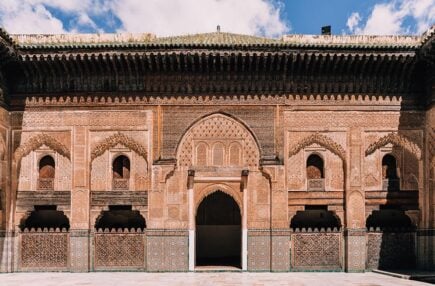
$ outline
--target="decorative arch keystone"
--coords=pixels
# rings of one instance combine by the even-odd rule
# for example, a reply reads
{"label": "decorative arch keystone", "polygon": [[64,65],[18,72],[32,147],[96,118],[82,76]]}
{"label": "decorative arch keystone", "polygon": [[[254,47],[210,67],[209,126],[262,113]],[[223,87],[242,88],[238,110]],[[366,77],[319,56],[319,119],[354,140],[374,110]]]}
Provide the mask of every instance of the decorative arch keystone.
{"label": "decorative arch keystone", "polygon": [[47,146],[61,155],[68,158],[69,160],[71,159],[70,150],[63,144],[53,137],[45,133],[43,133],[34,136],[27,140],[27,142],[22,145],[18,147],[14,153],[14,158],[16,162],[19,162],[23,157],[27,155],[32,151],[37,149],[43,145]]}
{"label": "decorative arch keystone", "polygon": [[410,153],[414,154],[417,158],[419,161],[421,158],[421,148],[416,144],[412,142],[405,137],[396,133],[389,133],[389,134],[381,138],[377,141],[373,143],[366,149],[365,154],[367,156],[373,153],[378,149],[388,144],[391,144],[402,147],[409,151]]}
{"label": "decorative arch keystone", "polygon": [[346,160],[346,153],[343,147],[339,144],[328,137],[319,133],[315,133],[306,137],[290,148],[289,153],[289,157],[296,155],[300,150],[313,144],[318,144],[327,149],[333,153],[341,158],[344,163]]}
{"label": "decorative arch keystone", "polygon": [[115,134],[110,136],[100,142],[92,149],[91,156],[91,163],[95,159],[103,154],[107,150],[119,144],[123,145],[137,153],[147,161],[147,151],[145,147],[141,144],[132,138],[124,134],[120,133]]}

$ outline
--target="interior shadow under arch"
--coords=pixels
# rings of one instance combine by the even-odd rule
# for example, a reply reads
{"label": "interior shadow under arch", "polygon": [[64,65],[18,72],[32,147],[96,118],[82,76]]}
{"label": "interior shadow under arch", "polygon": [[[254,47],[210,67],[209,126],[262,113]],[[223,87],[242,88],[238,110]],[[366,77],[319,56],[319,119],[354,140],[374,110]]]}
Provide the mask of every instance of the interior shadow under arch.
{"label": "interior shadow under arch", "polygon": [[100,215],[97,219],[94,227],[98,230],[103,230],[107,229],[109,230],[116,229],[120,229],[124,230],[126,228],[129,230],[133,229],[138,230],[136,229],[144,230],[146,227],[146,222],[144,217],[136,210],[132,210],[132,207],[127,205],[118,205],[114,206],[109,206],[109,211],[102,211]]}
{"label": "interior shadow under arch", "polygon": [[213,265],[241,267],[241,215],[240,208],[236,201],[229,195],[221,191],[216,191],[204,198],[198,207],[196,217],[196,266],[208,266]]}

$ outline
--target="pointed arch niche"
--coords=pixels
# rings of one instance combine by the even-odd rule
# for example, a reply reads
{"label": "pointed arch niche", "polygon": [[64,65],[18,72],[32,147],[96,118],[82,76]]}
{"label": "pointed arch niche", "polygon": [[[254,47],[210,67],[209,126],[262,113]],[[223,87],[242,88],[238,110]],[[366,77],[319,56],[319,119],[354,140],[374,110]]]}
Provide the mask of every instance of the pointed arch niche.
{"label": "pointed arch niche", "polygon": [[[16,173],[18,176],[18,182],[17,191],[44,190],[67,191],[71,190],[71,165],[70,158],[71,156],[69,148],[54,137],[46,133],[42,133],[33,136],[28,139],[15,150],[13,157],[15,163]],[[41,160],[44,161],[44,159],[51,158],[52,162],[51,163],[52,167],[50,180],[48,188],[41,188],[39,187]]]}
{"label": "pointed arch niche", "polygon": [[202,118],[196,122],[186,131],[179,144],[177,150],[177,163],[179,167],[204,166],[213,166],[254,167],[259,167],[260,149],[254,136],[246,126],[237,120],[225,114],[219,113],[215,113]]}
{"label": "pointed arch niche", "polygon": [[[109,136],[93,145],[90,156],[91,158],[91,191],[103,191],[117,189],[136,191],[145,191],[149,188],[148,155],[147,148],[133,138],[125,134],[119,132]],[[118,178],[116,170],[116,162],[117,158],[124,158],[124,161],[128,162],[128,178]],[[120,181],[122,184],[121,188],[118,186]]]}
{"label": "pointed arch niche", "polygon": [[[365,151],[365,156],[364,167],[365,177],[364,182],[366,190],[414,190],[418,190],[421,184],[419,175],[422,171],[422,152],[421,147],[406,137],[395,132],[391,132],[386,135],[379,138],[368,146]],[[385,173],[385,158],[394,158],[394,178],[387,178]]]}
{"label": "pointed arch niche", "polygon": [[[304,137],[294,143],[290,141],[288,152],[287,172],[288,174],[288,187],[290,190],[325,191],[343,191],[346,165],[346,151],[341,145],[328,136],[320,133],[314,133]],[[319,176],[315,178],[309,178],[310,172],[313,164],[312,159],[314,158],[318,159]]]}

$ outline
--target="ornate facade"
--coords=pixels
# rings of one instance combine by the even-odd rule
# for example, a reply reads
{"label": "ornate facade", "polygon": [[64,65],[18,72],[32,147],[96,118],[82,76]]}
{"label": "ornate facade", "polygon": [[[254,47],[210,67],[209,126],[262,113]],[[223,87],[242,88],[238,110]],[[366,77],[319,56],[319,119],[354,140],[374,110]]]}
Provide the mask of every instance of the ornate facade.
{"label": "ornate facade", "polygon": [[374,269],[416,268],[432,270],[435,266],[435,32],[434,27],[421,36],[322,36],[288,35],[276,40],[221,32],[162,38],[150,34],[94,35],[11,35],[0,29],[0,202],[0,272],[31,271],[69,271],[82,272],[104,270],[171,271],[193,271],[202,267],[230,266],[245,271],[286,271],[325,270],[359,272]]}

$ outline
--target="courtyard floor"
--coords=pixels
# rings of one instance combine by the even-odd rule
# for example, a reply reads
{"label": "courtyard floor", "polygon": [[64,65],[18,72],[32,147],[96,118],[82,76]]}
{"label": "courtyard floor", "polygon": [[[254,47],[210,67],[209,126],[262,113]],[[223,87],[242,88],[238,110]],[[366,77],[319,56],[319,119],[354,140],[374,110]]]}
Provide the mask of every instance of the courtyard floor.
{"label": "courtyard floor", "polygon": [[257,285],[285,285],[300,286],[305,285],[309,286],[316,285],[322,286],[331,285],[354,285],[365,286],[388,285],[394,286],[407,285],[431,285],[425,283],[397,278],[371,272],[362,274],[350,273],[312,273],[308,272],[300,273],[245,273],[223,272],[191,273],[150,273],[128,272],[99,272],[95,273],[22,273],[0,274],[0,286],[22,285],[55,286],[78,285],[82,286],[89,285],[102,285],[107,286],[114,285],[118,286],[141,285]]}

